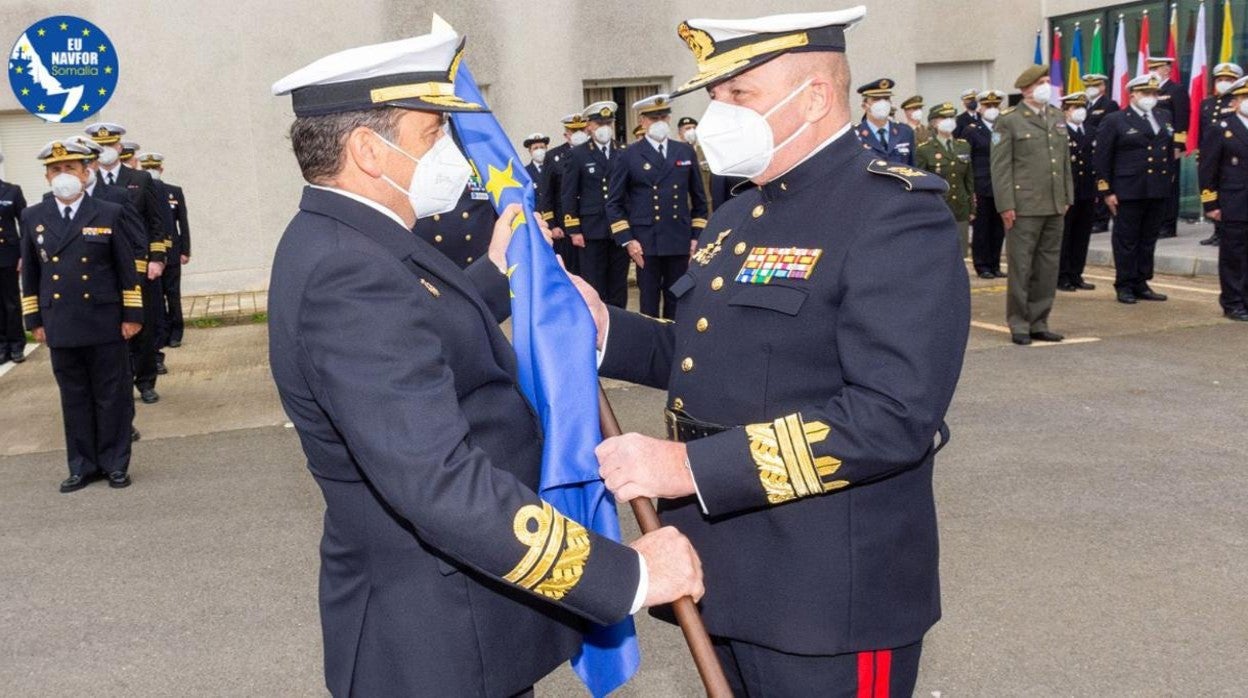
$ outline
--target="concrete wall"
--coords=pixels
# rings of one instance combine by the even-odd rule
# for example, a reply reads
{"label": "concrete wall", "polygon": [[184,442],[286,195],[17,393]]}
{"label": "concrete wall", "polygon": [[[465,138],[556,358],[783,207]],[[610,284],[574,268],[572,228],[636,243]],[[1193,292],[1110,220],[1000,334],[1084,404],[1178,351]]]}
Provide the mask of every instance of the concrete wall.
{"label": "concrete wall", "polygon": [[[426,33],[435,10],[469,38],[468,60],[508,133],[518,142],[526,133],[540,130],[558,138],[560,116],[581,107],[583,80],[651,78],[678,85],[693,73],[693,60],[674,28],[683,19],[701,16],[741,17],[848,7],[854,0],[828,5],[807,0],[640,0],[627,4],[579,0],[442,2],[404,0],[219,2],[151,2],[143,0],[72,0],[53,3],[21,0],[0,0],[0,27],[6,27],[5,49],[27,25],[52,14],[79,15],[99,25],[112,38],[121,59],[119,91],[99,118],[123,123],[143,148],[161,151],[168,159],[166,178],[186,188],[196,255],[184,272],[185,292],[264,288],[275,243],[297,205],[301,181],[285,135],[292,117],[288,99],[271,98],[268,88],[276,79],[334,50]],[[1104,4],[1071,0],[865,0],[869,17],[849,35],[849,53],[855,84],[882,76],[893,77],[903,98],[914,90],[916,62],[991,61],[991,86],[1008,89],[1017,73],[1031,61],[1035,31],[1047,16]],[[707,100],[699,93],[679,101],[675,114],[700,116]],[[8,87],[0,88],[0,110],[19,109]],[[65,124],[66,135],[78,129]],[[7,153],[10,158],[34,155]]]}

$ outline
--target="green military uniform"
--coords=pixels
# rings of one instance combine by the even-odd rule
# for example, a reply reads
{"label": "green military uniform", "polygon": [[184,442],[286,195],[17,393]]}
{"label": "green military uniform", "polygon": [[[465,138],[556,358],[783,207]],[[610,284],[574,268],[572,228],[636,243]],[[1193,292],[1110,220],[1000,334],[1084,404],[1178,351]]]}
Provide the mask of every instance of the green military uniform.
{"label": "green military uniform", "polygon": [[[1003,112],[995,125],[990,158],[994,197],[998,213],[1013,211],[1017,217],[1012,229],[1008,231],[1006,243],[1008,266],[1007,320],[1016,343],[1025,344],[1038,335],[1048,335],[1048,319],[1056,292],[1065,211],[1073,201],[1073,183],[1070,167],[1069,142],[1061,111],[1046,105],[1038,110],[1025,103]],[[1023,73],[1014,85],[1020,89],[1029,88],[1049,72],[1046,66],[1032,66]]]}
{"label": "green military uniform", "polygon": [[[974,212],[973,198],[974,179],[970,145],[966,140],[955,138],[950,134],[944,134],[934,131],[935,136],[921,143],[916,150],[916,166],[942,177],[949,185],[945,200],[958,224],[960,247],[963,257],[967,256],[969,243],[969,222]],[[950,102],[933,107],[929,113],[929,120],[940,118],[954,118],[956,110]]]}
{"label": "green military uniform", "polygon": [[913,120],[911,117],[911,112],[916,109],[922,110],[924,105],[922,96],[918,95],[914,95],[902,102],[901,109],[904,114],[904,121],[915,131],[915,143],[921,144],[936,134],[921,120]]}

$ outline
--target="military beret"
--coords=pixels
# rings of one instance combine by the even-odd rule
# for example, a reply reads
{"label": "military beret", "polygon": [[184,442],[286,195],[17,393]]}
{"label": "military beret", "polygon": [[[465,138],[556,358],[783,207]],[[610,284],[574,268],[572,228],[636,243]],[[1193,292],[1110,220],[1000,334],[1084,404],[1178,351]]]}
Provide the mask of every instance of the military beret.
{"label": "military beret", "polygon": [[1234,63],[1221,63],[1214,67],[1213,75],[1215,78],[1220,77],[1226,77],[1236,79],[1243,77],[1244,73],[1242,68],[1238,65]]}
{"label": "military beret", "polygon": [[1126,86],[1129,91],[1156,91],[1160,89],[1160,80],[1154,75],[1149,73],[1138,76],[1129,81]]}
{"label": "military beret", "polygon": [[920,95],[915,95],[908,98],[904,101],[900,105],[903,110],[910,110],[923,107],[923,97]]}
{"label": "military beret", "polygon": [[682,128],[686,126],[698,126],[698,121],[692,117],[686,116],[680,118],[678,122],[678,128]]}
{"label": "military beret", "polygon": [[588,122],[580,112],[576,112],[565,116],[560,120],[566,130],[582,130],[588,126]]}
{"label": "military beret", "polygon": [[632,105],[640,114],[656,117],[666,115],[671,113],[671,99],[666,93],[660,93],[643,99],[636,102]]}
{"label": "military beret", "polygon": [[895,81],[888,78],[881,78],[858,87],[856,91],[865,97],[870,98],[890,97],[892,94],[892,89],[895,85]]}
{"label": "military beret", "polygon": [[841,11],[786,14],[739,20],[723,19],[692,19],[682,22],[677,29],[678,36],[688,45],[697,65],[698,73],[670,93],[674,97],[702,88],[710,87],[790,52],[844,52],[846,46],[845,33],[866,15],[866,7],[859,6]]}
{"label": "military beret", "polygon": [[1174,62],[1174,59],[1166,56],[1147,56],[1146,63],[1147,68],[1152,69],[1170,65]]}
{"label": "military beret", "polygon": [[1001,104],[1006,98],[1006,94],[999,90],[990,89],[979,93],[976,100],[981,104],[988,106],[993,106]]}
{"label": "military beret", "polygon": [[1097,73],[1090,73],[1081,77],[1082,81],[1087,85],[1102,85],[1110,79],[1106,75]]}
{"label": "military beret", "polygon": [[1032,65],[1023,71],[1015,81],[1014,87],[1020,89],[1027,88],[1049,74],[1049,65]]}
{"label": "military beret", "polygon": [[612,101],[600,101],[589,105],[583,110],[582,115],[587,121],[604,121],[613,120],[618,109],[618,105]]}
{"label": "military beret", "polygon": [[109,122],[97,122],[86,127],[84,132],[97,143],[102,144],[112,144],[118,142],[126,132],[125,128],[117,124]]}
{"label": "military beret", "polygon": [[296,117],[322,115],[387,107],[436,112],[488,112],[484,106],[462,100],[454,94],[454,78],[464,46],[464,39],[453,32],[440,32],[401,40],[347,49],[322,58],[273,83],[272,92],[275,96],[290,95]]}
{"label": "military beret", "polygon": [[162,154],[155,152],[145,152],[139,158],[140,166],[144,169],[154,169],[162,166],[165,158]]}
{"label": "military beret", "polygon": [[1248,77],[1244,77],[1235,81],[1228,90],[1228,93],[1234,95],[1239,96],[1248,95]]}
{"label": "military beret", "polygon": [[41,149],[37,157],[45,166],[60,162],[75,161],[84,161],[92,159],[93,155],[90,149],[75,140],[66,139],[64,140],[55,140],[48,143]]}
{"label": "military beret", "polygon": [[934,105],[929,111],[928,118],[929,121],[939,118],[948,118],[956,116],[957,112],[953,104],[949,102]]}
{"label": "military beret", "polygon": [[1063,108],[1074,107],[1079,107],[1086,106],[1088,102],[1086,93],[1079,91],[1064,96],[1061,101]]}

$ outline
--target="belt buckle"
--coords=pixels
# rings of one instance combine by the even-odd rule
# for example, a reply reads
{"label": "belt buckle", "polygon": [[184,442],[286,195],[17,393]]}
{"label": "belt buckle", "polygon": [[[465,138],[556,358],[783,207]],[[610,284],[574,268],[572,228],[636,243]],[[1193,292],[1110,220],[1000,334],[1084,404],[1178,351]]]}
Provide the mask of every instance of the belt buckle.
{"label": "belt buckle", "polygon": [[669,440],[676,441],[680,441],[676,414],[671,409],[664,409],[664,418]]}

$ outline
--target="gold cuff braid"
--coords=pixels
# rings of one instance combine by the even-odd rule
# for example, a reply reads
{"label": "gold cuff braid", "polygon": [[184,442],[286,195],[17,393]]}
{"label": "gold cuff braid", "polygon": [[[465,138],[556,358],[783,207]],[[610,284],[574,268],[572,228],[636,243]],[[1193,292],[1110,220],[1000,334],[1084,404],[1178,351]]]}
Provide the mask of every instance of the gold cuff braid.
{"label": "gold cuff braid", "polygon": [[507,581],[554,600],[560,600],[580,582],[591,547],[590,536],[584,527],[560,514],[549,503],[543,502],[541,506],[525,505],[514,516],[513,525],[516,538],[530,549],[519,563],[503,577]]}
{"label": "gold cuff braid", "polygon": [[800,414],[792,414],[769,423],[746,425],[746,432],[749,439],[751,455],[757,468],[760,481],[770,503],[774,505],[800,498],[822,494],[848,486],[849,481],[828,479],[841,467],[841,461],[831,456],[814,457],[810,444],[825,441],[831,429],[822,422],[804,423]]}

